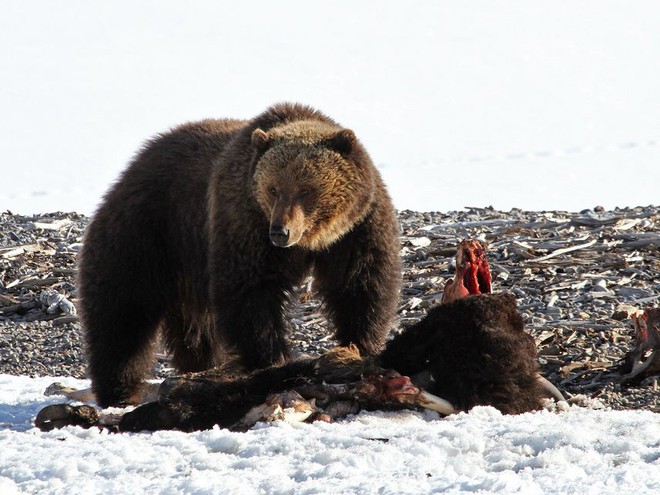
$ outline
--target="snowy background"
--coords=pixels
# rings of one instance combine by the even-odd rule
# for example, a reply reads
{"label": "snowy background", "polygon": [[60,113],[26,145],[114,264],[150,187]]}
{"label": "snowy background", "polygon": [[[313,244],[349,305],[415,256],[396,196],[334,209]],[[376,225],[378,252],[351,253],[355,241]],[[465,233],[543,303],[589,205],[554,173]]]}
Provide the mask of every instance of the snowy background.
{"label": "snowy background", "polygon": [[[253,117],[275,101],[298,101],[315,106],[356,132],[381,170],[398,208],[445,211],[470,206],[576,211],[598,205],[610,208],[660,203],[660,1],[574,1],[536,2],[442,1],[225,2],[221,1],[2,1],[0,21],[0,209],[26,214],[62,210],[91,214],[101,196],[145,138],[181,122],[208,117]],[[487,407],[446,419],[415,413],[366,413],[337,425],[267,425],[243,434],[224,431],[114,435],[72,428],[43,434],[30,427],[35,413],[51,401],[42,392],[55,379],[0,376],[0,492],[63,493],[424,493],[428,492],[636,494],[660,493],[660,421],[655,413],[635,411],[620,412],[578,408],[559,414],[543,412],[508,418]]]}
{"label": "snowy background", "polygon": [[[0,493],[7,495],[20,490],[31,493],[120,493],[255,494],[328,493],[359,494],[487,493],[533,495],[556,494],[660,494],[660,427],[658,415],[647,411],[604,411],[575,407],[564,413],[539,412],[507,417],[490,407],[481,407],[441,420],[434,413],[398,412],[363,413],[340,423],[289,424],[284,422],[257,426],[244,434],[218,429],[194,433],[166,432],[131,434],[114,434],[72,427],[41,434],[29,425],[36,411],[48,403],[42,392],[53,379],[0,376]],[[79,387],[89,385],[86,381],[66,379],[65,384]]]}
{"label": "snowy background", "polygon": [[289,1],[102,1],[72,0],[65,2],[3,0],[0,18],[0,210],[29,213],[63,210],[91,214],[101,196],[145,139],[184,121],[210,117],[252,118],[274,102],[289,100],[313,105],[356,132],[382,171],[398,209],[454,211],[465,206],[578,211],[585,208],[647,205],[660,203],[660,1],[568,0],[545,2],[335,0],[331,2]]}

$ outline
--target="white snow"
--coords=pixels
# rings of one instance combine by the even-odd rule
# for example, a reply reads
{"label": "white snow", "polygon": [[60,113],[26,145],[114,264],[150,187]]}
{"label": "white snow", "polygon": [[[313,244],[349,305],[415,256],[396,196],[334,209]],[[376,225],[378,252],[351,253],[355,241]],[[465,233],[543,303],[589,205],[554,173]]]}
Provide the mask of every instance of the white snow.
{"label": "white snow", "polygon": [[72,386],[87,387],[88,381],[45,377],[34,379],[0,374],[0,493],[183,493],[208,494],[371,493],[394,494],[444,492],[452,493],[591,494],[652,494],[660,491],[660,422],[657,414],[645,411],[609,411],[572,407],[564,413],[540,412],[508,417],[487,406],[441,420],[435,413],[419,413],[410,411],[363,413],[334,424],[260,424],[244,434],[218,429],[193,433],[169,432],[118,434],[68,427],[43,434],[31,426],[31,420],[39,409],[54,400],[43,396],[43,390],[56,379]]}
{"label": "white snow", "polygon": [[[398,208],[445,211],[470,206],[576,211],[602,204],[605,208],[658,204],[660,175],[660,1],[562,0],[551,2],[429,1],[197,1],[29,2],[9,0],[2,3],[0,19],[0,209],[26,214],[62,210],[91,214],[103,194],[145,138],[184,121],[210,117],[252,117],[276,101],[293,100],[313,105],[356,132],[381,170]],[[627,494],[660,493],[660,422],[657,414],[637,411],[616,412],[573,407],[562,415],[546,412],[507,417],[488,407],[444,419],[420,412],[366,413],[336,424],[274,424],[239,433],[224,431],[114,435],[74,427],[43,434],[30,426],[36,411],[53,400],[42,393],[53,380],[85,387],[85,381],[0,375],[0,493],[426,493],[430,492]]]}
{"label": "white snow", "polygon": [[0,121],[1,171],[0,208],[22,213],[74,210],[89,214],[141,143],[151,136],[181,122],[208,117],[251,118],[276,101],[291,100],[313,105],[355,130],[382,171],[397,207],[421,211],[454,210],[469,206],[577,211],[599,205],[609,208],[659,203],[660,164],[660,1],[562,0],[551,2],[418,0],[413,2],[335,0],[329,3],[294,0],[271,2],[141,0],[45,2],[4,1],[0,18]]}

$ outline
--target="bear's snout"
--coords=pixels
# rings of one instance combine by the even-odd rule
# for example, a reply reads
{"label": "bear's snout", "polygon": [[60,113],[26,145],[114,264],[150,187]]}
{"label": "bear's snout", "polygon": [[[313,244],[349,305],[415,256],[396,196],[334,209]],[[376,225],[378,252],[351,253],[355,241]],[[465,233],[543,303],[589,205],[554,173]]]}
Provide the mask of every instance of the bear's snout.
{"label": "bear's snout", "polygon": [[282,247],[287,247],[290,233],[289,229],[279,225],[271,225],[269,231],[269,236],[271,241],[275,246]]}

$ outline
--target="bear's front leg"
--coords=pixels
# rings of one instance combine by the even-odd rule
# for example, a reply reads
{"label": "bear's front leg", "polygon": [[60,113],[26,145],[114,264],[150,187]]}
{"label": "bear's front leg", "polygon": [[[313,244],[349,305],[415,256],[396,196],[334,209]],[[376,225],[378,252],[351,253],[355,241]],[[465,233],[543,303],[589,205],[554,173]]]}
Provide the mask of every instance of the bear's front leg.
{"label": "bear's front leg", "polygon": [[[374,355],[380,351],[393,324],[399,299],[401,280],[401,266],[398,243],[381,242],[373,221],[367,219],[366,223],[351,232],[315,261],[315,285],[324,302],[325,313],[335,326],[337,339],[341,345],[355,344],[363,354]],[[381,225],[387,226],[386,222],[381,221]]]}
{"label": "bear's front leg", "polygon": [[219,296],[215,309],[216,317],[216,329],[223,333],[227,341],[238,352],[244,366],[250,371],[284,363],[289,357],[289,351],[285,336],[287,331],[282,314],[285,301],[285,292],[281,287],[265,282],[259,285],[238,288],[234,291]]}

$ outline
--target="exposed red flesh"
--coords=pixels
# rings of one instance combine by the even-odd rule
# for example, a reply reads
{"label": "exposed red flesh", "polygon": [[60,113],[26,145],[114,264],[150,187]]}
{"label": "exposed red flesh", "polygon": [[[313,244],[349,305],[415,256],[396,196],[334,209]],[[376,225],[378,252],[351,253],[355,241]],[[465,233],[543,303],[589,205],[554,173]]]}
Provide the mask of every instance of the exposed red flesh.
{"label": "exposed red flesh", "polygon": [[643,311],[631,315],[635,330],[635,347],[625,358],[623,373],[627,373],[622,378],[624,382],[631,381],[640,381],[647,377],[660,374],[660,307],[654,308],[648,307]]}
{"label": "exposed red flesh", "polygon": [[475,240],[463,240],[458,244],[456,259],[456,270],[454,278],[448,282],[445,286],[442,302],[449,302],[470,295],[474,295],[491,293],[492,287],[492,281],[488,262],[487,262],[484,248],[480,242]]}
{"label": "exposed red flesh", "polygon": [[390,377],[386,380],[386,384],[387,390],[386,395],[395,397],[402,394],[419,394],[419,389],[415,387],[409,377],[400,375]]}

